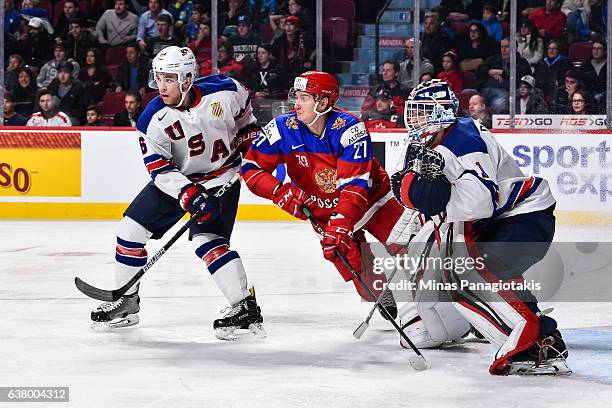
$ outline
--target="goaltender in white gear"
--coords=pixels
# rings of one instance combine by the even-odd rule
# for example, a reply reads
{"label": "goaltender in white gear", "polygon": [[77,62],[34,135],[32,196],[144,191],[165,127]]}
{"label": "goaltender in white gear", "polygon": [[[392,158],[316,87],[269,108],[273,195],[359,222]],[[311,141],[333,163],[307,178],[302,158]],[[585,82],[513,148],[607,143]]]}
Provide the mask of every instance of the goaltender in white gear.
{"label": "goaltender in white gear", "polygon": [[[489,130],[470,118],[456,118],[458,101],[448,84],[438,79],[419,84],[406,101],[406,126],[417,141],[408,145],[399,169],[392,177],[393,194],[405,206],[419,211],[436,223],[436,227],[423,228],[414,241],[435,241],[433,255],[454,260],[485,259],[460,272],[454,265],[441,267],[438,276],[426,269],[422,276],[414,276],[415,280],[433,278],[448,285],[452,289],[442,289],[451,297],[446,301],[427,297],[417,300],[418,317],[409,310],[401,311],[416,330],[419,317],[429,335],[419,333],[423,344],[431,347],[441,342],[456,340],[466,326],[461,320],[466,320],[499,349],[489,370],[493,375],[522,374],[571,374],[565,360],[568,353],[555,320],[539,310],[536,297],[527,289],[505,290],[485,290],[466,288],[460,284],[467,282],[480,289],[496,283],[520,283],[524,272],[544,257],[553,238],[555,227],[555,201],[545,179],[523,174],[514,160],[499,144]],[[454,306],[459,313],[451,312],[450,305]],[[418,236],[430,232],[431,238]]]}

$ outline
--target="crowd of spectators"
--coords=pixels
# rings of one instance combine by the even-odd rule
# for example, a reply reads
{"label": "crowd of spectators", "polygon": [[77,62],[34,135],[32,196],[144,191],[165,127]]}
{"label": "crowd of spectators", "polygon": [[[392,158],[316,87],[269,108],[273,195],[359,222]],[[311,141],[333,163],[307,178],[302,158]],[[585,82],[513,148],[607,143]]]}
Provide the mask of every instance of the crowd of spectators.
{"label": "crowd of spectators", "polygon": [[[212,74],[211,47],[211,4],[204,0],[5,0],[5,125],[12,125],[133,126],[142,110],[142,102],[154,91],[147,86],[151,60],[164,48],[173,45],[189,47],[193,50],[200,68],[199,75]],[[293,77],[316,66],[314,14],[315,0],[219,0],[219,23],[217,64],[219,72],[232,76],[247,85],[252,94],[254,106],[269,110],[271,101],[285,99]],[[125,109],[112,117],[104,117],[103,98],[111,92],[123,92]]]}
{"label": "crowd of spectators", "polygon": [[[152,91],[147,84],[151,59],[169,45],[187,46],[193,50],[199,65],[199,75],[212,74],[210,4],[207,0],[110,0],[5,0],[5,124],[13,124],[37,117],[32,123],[69,123],[73,125],[133,124]],[[403,116],[403,102],[417,83],[428,78],[445,79],[459,96],[467,91],[479,93],[478,106],[486,106],[487,113],[506,113],[509,109],[509,71],[510,53],[508,0],[442,0],[440,4],[425,14],[420,39],[420,61],[414,61],[415,38],[407,39],[403,57],[385,61],[382,67],[382,82],[371,89],[362,106],[362,112],[397,124]],[[605,108],[607,0],[519,0],[519,22],[517,28],[517,113],[603,113]],[[219,40],[216,58],[218,71],[242,81],[250,90],[255,108],[270,115],[274,101],[284,100],[293,76],[315,67],[314,0],[219,0]],[[125,92],[125,110],[116,114],[119,119],[102,115],[104,96],[112,92]],[[569,60],[569,49],[572,44],[590,42],[591,56],[583,61]],[[414,81],[411,69],[418,63],[422,77]],[[328,40],[324,39],[324,56],[328,54]],[[43,109],[41,99],[51,101]],[[323,67],[331,69],[326,58]],[[473,109],[465,106],[465,115]]]}
{"label": "crowd of spectators", "polygon": [[[607,13],[607,0],[519,0],[517,35],[516,73],[517,81],[516,114],[601,114],[605,112],[606,91]],[[442,0],[440,5],[427,12],[423,19],[423,31],[420,37],[420,73],[446,80],[457,95],[476,95],[470,98],[462,113],[476,118],[485,124],[490,124],[490,113],[509,113],[510,31],[509,1],[497,0],[473,0],[468,4],[459,0]],[[400,58],[384,61],[382,68],[382,82],[371,88],[361,108],[363,118],[369,110],[377,110],[376,99],[384,89],[393,97],[391,115],[403,117],[403,103],[414,86],[412,75],[415,39],[411,38],[406,41],[404,55]],[[571,44],[590,42],[590,57],[573,61],[568,57]]]}

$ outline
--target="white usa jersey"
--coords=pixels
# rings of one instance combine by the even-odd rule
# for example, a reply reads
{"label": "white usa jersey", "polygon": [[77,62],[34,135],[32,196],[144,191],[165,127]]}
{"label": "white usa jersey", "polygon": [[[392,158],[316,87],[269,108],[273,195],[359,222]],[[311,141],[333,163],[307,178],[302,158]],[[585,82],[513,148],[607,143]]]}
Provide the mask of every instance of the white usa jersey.
{"label": "white usa jersey", "polygon": [[471,118],[459,118],[444,134],[440,141],[434,144],[433,148],[444,156],[445,162],[444,174],[451,184],[451,196],[446,209],[446,221],[450,222],[500,219],[520,214],[544,210],[556,203],[546,180],[538,177],[524,175],[513,158],[503,149],[489,130]]}
{"label": "white usa jersey", "polygon": [[177,198],[184,187],[192,183],[201,183],[206,189],[226,184],[237,172],[241,163],[241,158],[238,148],[241,142],[236,136],[237,132],[246,126],[257,121],[253,115],[248,92],[240,83],[224,75],[216,75],[197,79],[190,91],[195,98],[189,109],[178,109],[165,105],[159,95],[148,104],[138,120],[137,128],[145,165],[157,187],[166,194]]}

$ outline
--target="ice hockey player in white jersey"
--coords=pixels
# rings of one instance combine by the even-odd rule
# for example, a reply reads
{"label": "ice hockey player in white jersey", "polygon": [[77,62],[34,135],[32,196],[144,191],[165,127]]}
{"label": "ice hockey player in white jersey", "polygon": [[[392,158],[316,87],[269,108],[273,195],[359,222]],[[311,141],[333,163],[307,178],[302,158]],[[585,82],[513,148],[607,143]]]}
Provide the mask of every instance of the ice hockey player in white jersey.
{"label": "ice hockey player in white jersey", "polygon": [[[195,79],[197,68],[195,57],[190,49],[173,46],[164,49],[153,59],[149,82],[150,86],[159,90],[159,95],[148,104],[137,122],[137,132],[145,165],[152,179],[133,201],[125,212],[117,233],[115,276],[118,286],[123,284],[147,262],[146,242],[150,239],[158,239],[183,217],[185,212],[202,214],[192,226],[189,236],[197,257],[201,259],[231,306],[228,313],[213,324],[217,338],[234,339],[236,329],[248,329],[260,337],[266,336],[262,326],[263,319],[252,289],[248,287],[247,277],[239,254],[230,248],[230,240],[238,205],[240,186],[237,175],[242,155],[260,128],[256,126],[247,90],[238,82],[226,76],[218,75]],[[111,327],[123,327],[138,323],[139,301],[138,284],[117,301],[104,303],[91,313],[94,326]],[[218,198],[214,194],[223,189]]]}
{"label": "ice hockey player in white jersey", "polygon": [[[432,236],[439,236],[441,230],[453,257],[463,252],[476,259],[479,254],[485,254],[484,264],[476,265],[467,277],[479,283],[522,281],[522,274],[545,256],[553,238],[555,227],[555,201],[545,179],[523,174],[514,160],[498,143],[492,133],[471,118],[456,118],[458,101],[446,82],[433,80],[421,84],[414,89],[406,102],[405,123],[414,141],[408,144],[400,169],[392,177],[392,185],[395,196],[404,206],[418,210],[431,219],[439,221]],[[451,303],[473,327],[499,348],[489,370],[492,375],[525,374],[571,374],[565,360],[568,353],[555,320],[541,312],[531,291],[493,290],[484,297],[474,292],[453,288],[450,293],[452,302],[441,307],[446,310]],[[403,314],[405,331],[410,336],[428,331],[432,333],[449,333],[449,338],[439,338],[437,342],[429,341],[424,347],[440,345],[443,341],[456,340],[467,326],[453,322],[447,325],[443,313],[419,313],[407,317]],[[451,269],[446,276],[451,283],[459,276]],[[453,333],[442,329],[463,327]]]}

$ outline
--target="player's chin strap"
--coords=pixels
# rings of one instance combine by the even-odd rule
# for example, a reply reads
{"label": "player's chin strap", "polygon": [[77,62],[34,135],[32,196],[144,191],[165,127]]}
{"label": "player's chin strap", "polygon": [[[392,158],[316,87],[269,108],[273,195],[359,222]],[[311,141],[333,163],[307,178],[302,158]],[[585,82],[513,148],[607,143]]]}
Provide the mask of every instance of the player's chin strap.
{"label": "player's chin strap", "polygon": [[180,84],[179,90],[181,93],[181,98],[178,104],[176,105],[172,105],[172,107],[177,108],[181,107],[187,95],[191,89],[193,85],[193,81],[192,81],[187,90],[183,92],[182,87],[183,86],[185,82],[182,83],[178,83]]}
{"label": "player's chin strap", "polygon": [[330,112],[332,110],[332,106],[329,106],[326,110],[322,112],[318,112],[318,108],[320,100],[316,100],[314,105],[313,110],[316,116],[315,117],[310,123],[306,124],[307,127],[311,127],[321,116],[326,114]]}

